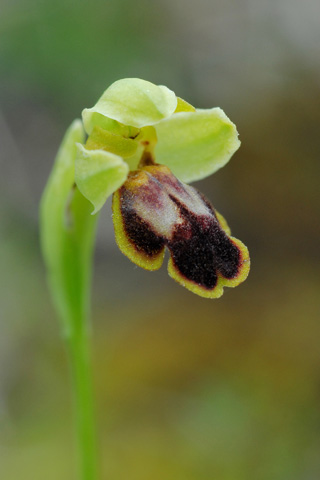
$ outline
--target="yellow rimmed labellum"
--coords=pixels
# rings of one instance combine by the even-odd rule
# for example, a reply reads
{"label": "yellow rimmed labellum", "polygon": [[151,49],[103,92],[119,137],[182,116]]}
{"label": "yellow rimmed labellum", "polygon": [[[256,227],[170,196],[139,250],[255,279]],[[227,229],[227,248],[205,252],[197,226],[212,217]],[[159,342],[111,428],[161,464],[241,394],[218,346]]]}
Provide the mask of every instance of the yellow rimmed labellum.
{"label": "yellow rimmed labellum", "polygon": [[228,279],[221,276],[219,279],[222,286],[231,287],[235,287],[245,281],[248,276],[250,269],[250,260],[248,248],[238,239],[231,236],[230,239],[234,245],[238,248],[239,252],[239,269],[237,273],[234,278]]}
{"label": "yellow rimmed labellum", "polygon": [[[182,275],[178,268],[175,265],[171,256],[168,263],[168,272],[169,276],[182,286],[201,297],[211,299],[216,299],[221,297],[224,292],[224,287],[235,287],[245,281],[250,271],[250,261],[248,249],[243,243],[231,236],[230,239],[236,245],[240,252],[239,272],[234,278],[230,279],[225,278],[219,274],[218,276],[217,283],[212,289],[208,289],[200,284],[196,283]],[[217,216],[223,219],[222,215],[218,214]]]}
{"label": "yellow rimmed labellum", "polygon": [[215,213],[218,221],[224,231],[230,236],[231,234],[231,230],[225,218],[216,210]]}
{"label": "yellow rimmed labellum", "polygon": [[129,237],[124,224],[123,215],[121,211],[121,189],[114,193],[112,201],[113,221],[116,241],[118,246],[122,253],[128,257],[131,261],[140,267],[150,271],[158,270],[162,265],[164,259],[165,251],[164,245],[158,252],[152,255],[146,254],[143,250],[138,248],[135,244]]}
{"label": "yellow rimmed labellum", "polygon": [[113,195],[113,217],[116,239],[120,249],[131,261],[148,270],[156,270],[162,265],[165,246],[171,254],[168,266],[169,275],[181,285],[198,295],[207,298],[219,298],[223,293],[224,287],[234,287],[244,281],[248,275],[250,263],[248,251],[244,244],[230,235],[230,230],[224,217],[216,211],[204,196],[194,188],[180,182],[165,165],[149,164],[129,174],[126,183]]}

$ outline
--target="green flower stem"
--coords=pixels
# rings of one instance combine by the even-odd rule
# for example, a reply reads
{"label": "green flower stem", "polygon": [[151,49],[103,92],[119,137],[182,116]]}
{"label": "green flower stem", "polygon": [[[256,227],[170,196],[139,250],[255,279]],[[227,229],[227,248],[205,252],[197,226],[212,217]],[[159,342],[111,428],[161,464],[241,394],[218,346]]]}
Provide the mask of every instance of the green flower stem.
{"label": "green flower stem", "polygon": [[66,345],[70,362],[75,411],[79,464],[79,479],[84,480],[97,480],[97,459],[94,404],[92,382],[89,324],[92,260],[95,235],[98,215],[91,215],[92,206],[74,185],[74,163],[76,152],[76,142],[84,142],[84,132],[80,121],[75,121],[68,130],[60,148],[51,174],[42,198],[40,212],[40,222],[41,244],[48,275],[48,281],[53,301],[60,319],[62,332]]}
{"label": "green flower stem", "polygon": [[61,287],[60,296],[64,295],[64,301],[66,305],[64,316],[65,332],[64,337],[70,364],[75,414],[76,432],[78,452],[79,478],[83,480],[97,480],[96,424],[95,419],[91,357],[90,307],[91,277],[92,259],[96,226],[98,215],[91,216],[92,206],[81,194],[78,189],[75,189],[69,208],[71,225],[65,229],[64,253],[63,257],[64,277]]}
{"label": "green flower stem", "polygon": [[70,363],[73,386],[73,395],[75,414],[79,476],[80,480],[97,480],[97,458],[95,418],[95,413],[93,393],[93,387],[91,361],[91,354],[89,342],[90,336],[87,328],[85,328],[86,322],[81,322],[84,328],[80,328],[69,337],[66,342]]}
{"label": "green flower stem", "polygon": [[92,206],[76,188],[70,206],[70,214],[73,225],[64,232],[66,236],[64,266],[64,279],[67,283],[62,284],[64,291],[67,307],[66,312],[69,317],[64,322],[67,326],[65,333],[66,346],[69,358],[72,381],[78,451],[79,475],[80,480],[97,480],[97,461],[96,434],[91,357],[90,309],[91,275],[92,259],[96,226],[98,215],[91,216]]}

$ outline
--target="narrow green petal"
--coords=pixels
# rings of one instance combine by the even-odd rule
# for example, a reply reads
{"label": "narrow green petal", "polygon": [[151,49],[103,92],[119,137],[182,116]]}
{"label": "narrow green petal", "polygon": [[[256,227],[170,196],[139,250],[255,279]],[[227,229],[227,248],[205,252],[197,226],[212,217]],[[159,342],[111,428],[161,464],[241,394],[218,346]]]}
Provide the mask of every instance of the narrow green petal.
{"label": "narrow green petal", "polygon": [[96,150],[101,149],[109,152],[119,156],[125,158],[133,156],[136,152],[138,147],[138,143],[131,139],[115,134],[103,129],[99,126],[95,126],[85,145],[86,149],[91,150]]}
{"label": "narrow green petal", "polygon": [[163,119],[170,117],[176,109],[177,103],[177,99],[174,93],[165,86],[158,86],[146,81],[135,78],[130,78],[117,81],[106,90],[93,108],[85,109],[82,114],[86,131],[90,133],[94,125],[99,121],[99,125],[104,128],[101,124],[101,118],[97,117],[97,113],[123,124],[139,128],[144,126],[156,124]]}
{"label": "narrow green petal", "polygon": [[75,164],[75,181],[81,193],[93,204],[94,208],[93,215],[101,209],[107,198],[123,184],[127,177],[129,167],[120,156],[101,150],[89,150],[77,143],[77,154]]}
{"label": "narrow green petal", "polygon": [[181,98],[179,97],[177,97],[177,105],[176,109],[174,113],[185,112],[195,112],[196,110],[197,109]]}
{"label": "narrow green petal", "polygon": [[225,165],[240,145],[238,138],[238,134],[235,126],[220,108],[214,108],[206,110],[196,110],[196,112],[185,112],[177,113],[165,120],[155,126],[158,138],[158,142],[155,151],[157,164],[158,163],[167,165],[178,178],[186,183],[202,179],[213,173]]}

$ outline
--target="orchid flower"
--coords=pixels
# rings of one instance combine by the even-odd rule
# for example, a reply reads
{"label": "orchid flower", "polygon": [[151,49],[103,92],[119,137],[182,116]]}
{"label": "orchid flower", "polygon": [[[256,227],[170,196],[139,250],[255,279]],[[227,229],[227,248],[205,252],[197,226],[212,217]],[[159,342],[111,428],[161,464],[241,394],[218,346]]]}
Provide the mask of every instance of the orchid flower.
{"label": "orchid flower", "polygon": [[94,107],[83,111],[83,124],[88,137],[85,144],[78,144],[75,162],[75,181],[80,191],[94,206],[93,214],[99,211],[109,196],[113,193],[113,219],[117,244],[122,252],[136,264],[148,270],[157,270],[162,264],[166,246],[171,254],[168,267],[169,275],[186,288],[203,297],[216,298],[222,295],[224,286],[234,287],[246,279],[249,269],[249,258],[247,249],[242,242],[230,236],[230,230],[226,222],[203,195],[187,183],[205,178],[225,165],[240,145],[236,128],[220,108],[197,109],[181,99],[165,86],[157,86],[144,80],[132,78],[117,81],[105,91]]}

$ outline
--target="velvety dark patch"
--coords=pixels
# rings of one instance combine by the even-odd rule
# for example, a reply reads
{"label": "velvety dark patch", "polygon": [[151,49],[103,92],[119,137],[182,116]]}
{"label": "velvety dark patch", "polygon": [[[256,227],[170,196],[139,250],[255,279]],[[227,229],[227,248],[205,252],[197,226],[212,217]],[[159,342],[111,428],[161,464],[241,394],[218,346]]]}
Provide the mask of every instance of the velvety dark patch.
{"label": "velvety dark patch", "polygon": [[211,216],[197,216],[184,207],[177,199],[172,196],[172,200],[178,205],[185,221],[182,225],[177,225],[171,240],[166,243],[171,253],[174,264],[184,277],[208,289],[213,289],[217,283],[218,276],[218,272],[224,277],[228,279],[236,277],[239,269],[240,253],[238,249],[221,228],[215,217]]}
{"label": "velvety dark patch", "polygon": [[[198,215],[189,210],[182,201],[173,194],[168,194],[170,200],[176,204],[184,221],[173,226],[173,232],[169,238],[160,237],[152,229],[152,225],[144,221],[136,212],[134,208],[134,195],[124,187],[120,189],[121,205],[121,212],[126,233],[137,251],[143,252],[147,256],[152,257],[160,253],[165,245],[169,249],[175,266],[183,277],[209,290],[213,290],[217,283],[219,274],[228,279],[236,278],[240,269],[241,253],[239,249],[222,229],[216,217],[214,209],[207,199],[198,191],[199,195],[209,209],[208,215]],[[159,191],[161,187],[159,181],[155,179],[146,186],[141,187],[140,194],[146,204],[150,204],[155,208],[160,199]]]}
{"label": "velvety dark patch", "polygon": [[217,268],[223,277],[230,279],[235,278],[238,274],[239,270],[239,266],[241,255],[239,249],[225,233],[219,226],[219,229],[215,232],[214,247],[213,249],[216,260]]}
{"label": "velvety dark patch", "polygon": [[184,226],[179,226],[176,230],[172,239],[168,244],[168,247],[171,253],[173,261],[175,265],[183,276],[192,281],[209,289],[213,289],[217,283],[217,278],[216,267],[208,235],[205,234],[199,230],[195,234],[195,230],[193,227],[191,238],[187,239],[184,238]]}
{"label": "velvety dark patch", "polygon": [[131,195],[123,187],[120,192],[121,200],[121,213],[124,223],[124,227],[127,234],[133,245],[138,251],[142,252],[146,255],[152,257],[160,253],[164,246],[164,240],[151,231],[151,227],[137,215],[132,206]]}

